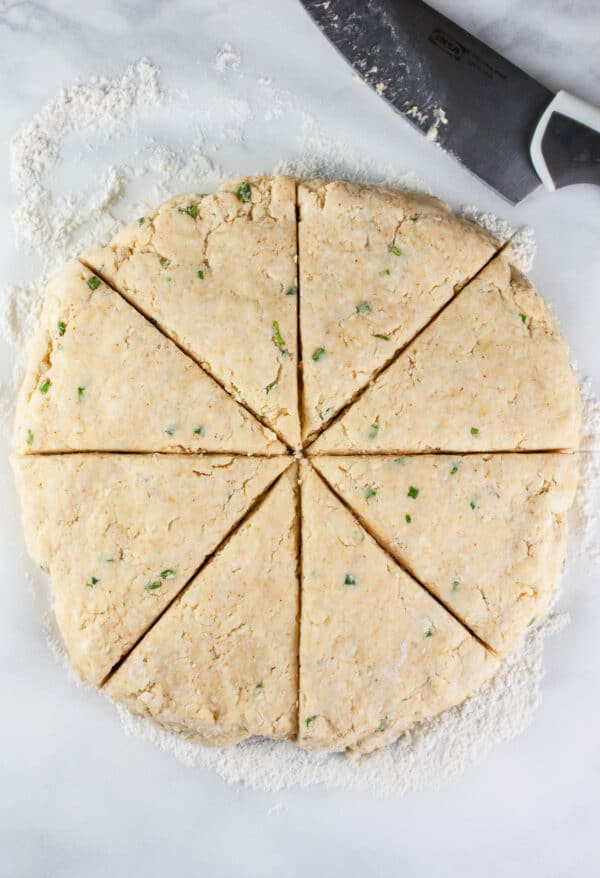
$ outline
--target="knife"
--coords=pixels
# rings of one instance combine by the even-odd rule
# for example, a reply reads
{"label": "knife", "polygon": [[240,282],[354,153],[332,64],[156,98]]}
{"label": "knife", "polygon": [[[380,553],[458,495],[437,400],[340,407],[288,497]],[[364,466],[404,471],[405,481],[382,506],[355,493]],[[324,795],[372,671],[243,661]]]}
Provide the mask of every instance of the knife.
{"label": "knife", "polygon": [[577,183],[600,184],[600,109],[562,90],[555,94],[516,66],[420,0],[300,0],[326,36],[351,64],[357,74],[409,121],[461,161],[468,168],[515,205],[542,184],[549,190]]}

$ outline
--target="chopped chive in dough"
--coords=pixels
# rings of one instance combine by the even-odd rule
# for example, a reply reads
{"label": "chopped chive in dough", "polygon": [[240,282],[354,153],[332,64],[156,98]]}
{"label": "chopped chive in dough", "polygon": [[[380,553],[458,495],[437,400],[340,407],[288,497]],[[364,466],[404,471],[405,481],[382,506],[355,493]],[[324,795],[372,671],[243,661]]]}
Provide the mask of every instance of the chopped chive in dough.
{"label": "chopped chive in dough", "polygon": [[145,589],[151,591],[156,590],[162,587],[162,581],[158,580],[156,580],[146,584]]}
{"label": "chopped chive in dough", "polygon": [[143,215],[142,217],[139,217],[137,221],[138,225],[142,225],[145,223],[146,219]]}
{"label": "chopped chive in dough", "polygon": [[415,499],[417,498],[419,493],[419,489],[411,485],[409,488],[408,493],[408,497]]}
{"label": "chopped chive in dough", "polygon": [[46,394],[51,384],[50,380],[49,379],[45,379],[39,386],[39,392],[42,394]]}
{"label": "chopped chive in dough", "polygon": [[333,408],[329,407],[328,407],[323,411],[318,413],[321,420],[326,420],[332,413],[333,415]]}
{"label": "chopped chive in dough", "polygon": [[312,359],[313,361],[318,362],[325,354],[325,349],[322,347],[318,347],[320,348],[315,349],[312,354]]}
{"label": "chopped chive in dough", "polygon": [[78,399],[81,401],[83,398],[85,393],[86,387],[84,386],[79,386],[77,389],[78,395]]}
{"label": "chopped chive in dough", "polygon": [[401,252],[400,248],[393,244],[392,244],[388,246],[388,251],[392,254],[396,256],[400,256]]}
{"label": "chopped chive in dough", "polygon": [[256,684],[256,690],[262,690],[264,689],[264,685],[262,681],[261,681]]}
{"label": "chopped chive in dough", "polygon": [[87,285],[88,285],[90,289],[95,290],[100,286],[101,282],[98,278],[92,275],[87,280]]}
{"label": "chopped chive in dough", "polygon": [[197,275],[199,279],[203,279],[205,278],[205,274],[204,270],[200,269],[197,270]]}
{"label": "chopped chive in dough", "polygon": [[434,631],[433,628],[429,627],[425,632],[424,636],[425,638],[429,638],[433,636],[434,635]]}
{"label": "chopped chive in dough", "polygon": [[376,728],[375,732],[378,733],[382,733],[387,730],[389,723],[389,719],[387,715],[380,723],[378,727]]}
{"label": "chopped chive in dough", "polygon": [[62,321],[58,321],[57,325],[59,336],[63,337],[66,331],[66,324]]}
{"label": "chopped chive in dough", "polygon": [[470,434],[471,432],[471,435],[475,436],[479,434],[479,428],[475,427],[471,427]]}
{"label": "chopped chive in dough", "polygon": [[247,203],[251,201],[251,188],[250,184],[245,180],[238,188],[236,193],[239,200],[243,203]]}
{"label": "chopped chive in dough", "polygon": [[373,423],[370,427],[368,435],[369,440],[374,440],[377,436],[379,432],[380,428],[379,424],[377,423]]}
{"label": "chopped chive in dough", "polygon": [[203,426],[199,425],[200,426],[195,427],[193,431],[193,434],[198,436],[202,436],[204,431],[204,430]]}
{"label": "chopped chive in dough", "polygon": [[405,517],[406,524],[407,523],[411,523],[412,519],[410,514],[406,514]]}
{"label": "chopped chive in dough", "polygon": [[356,307],[356,311],[360,314],[365,314],[370,312],[370,306],[368,302],[364,301],[359,303]]}
{"label": "chopped chive in dough", "polygon": [[389,341],[390,339],[389,335],[375,333],[374,336],[374,337],[385,341]]}
{"label": "chopped chive in dough", "polygon": [[527,626],[527,627],[531,627],[534,623],[536,621],[536,617],[533,617],[529,622]]}
{"label": "chopped chive in dough", "polygon": [[272,339],[275,344],[285,356],[289,356],[289,353],[286,347],[286,343],[282,336],[279,323],[278,321],[272,321]]}
{"label": "chopped chive in dough", "polygon": [[312,716],[306,718],[305,720],[305,724],[308,729],[313,724],[317,717],[316,715],[312,715]]}
{"label": "chopped chive in dough", "polygon": [[91,576],[89,581],[87,582],[86,583],[86,587],[89,588],[93,588],[100,580],[94,576]]}
{"label": "chopped chive in dough", "polygon": [[160,264],[162,268],[167,268],[170,264],[170,260],[165,257],[161,257],[163,258],[160,258]]}
{"label": "chopped chive in dough", "polygon": [[470,502],[470,506],[473,510],[477,508],[477,497],[473,497]]}
{"label": "chopped chive in dough", "polygon": [[371,500],[373,498],[377,495],[377,490],[371,486],[367,486],[364,490],[364,496],[367,501]]}
{"label": "chopped chive in dough", "polygon": [[285,290],[285,294],[289,296],[293,296],[297,295],[297,287],[294,285],[289,285]]}
{"label": "chopped chive in dough", "polygon": [[356,579],[354,575],[349,573],[345,576],[344,584],[347,585],[356,585]]}
{"label": "chopped chive in dough", "polygon": [[407,462],[405,457],[396,457],[391,460],[391,466],[395,467],[400,466],[404,466]]}
{"label": "chopped chive in dough", "polygon": [[269,394],[277,384],[279,382],[275,381],[274,381],[270,383],[265,387],[265,391],[268,395]]}
{"label": "chopped chive in dough", "polygon": [[456,580],[454,580],[451,587],[451,591],[454,592],[458,591],[460,587],[460,582]]}
{"label": "chopped chive in dough", "polygon": [[452,466],[450,470],[450,475],[453,475],[457,473],[459,468],[459,464],[455,462]]}
{"label": "chopped chive in dough", "polygon": [[34,435],[31,429],[28,429],[26,435],[26,441],[27,445],[32,445],[32,444],[34,440]]}
{"label": "chopped chive in dough", "polygon": [[172,569],[168,568],[161,571],[160,575],[161,579],[165,580],[169,580],[174,578],[175,576],[175,571]]}
{"label": "chopped chive in dough", "polygon": [[391,273],[389,268],[385,268],[379,272],[379,275],[380,277],[389,276],[390,274]]}
{"label": "chopped chive in dough", "polygon": [[527,315],[523,313],[520,313],[519,316],[522,322],[525,323],[526,323],[527,319]]}
{"label": "chopped chive in dough", "polygon": [[170,425],[165,429],[165,433],[171,436],[173,436],[179,429],[179,425]]}
{"label": "chopped chive in dough", "polygon": [[191,203],[186,208],[180,208],[180,212],[184,213],[191,217],[195,219],[197,217],[198,209],[196,204]]}

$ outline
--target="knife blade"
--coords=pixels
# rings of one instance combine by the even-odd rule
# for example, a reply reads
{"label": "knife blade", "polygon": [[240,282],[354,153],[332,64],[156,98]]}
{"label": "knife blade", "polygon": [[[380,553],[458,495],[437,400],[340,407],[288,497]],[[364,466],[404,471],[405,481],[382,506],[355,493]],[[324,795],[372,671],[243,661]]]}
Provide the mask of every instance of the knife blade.
{"label": "knife blade", "polygon": [[323,32],[351,64],[357,74],[427,137],[433,139],[512,203],[517,203],[544,183],[549,189],[575,182],[600,182],[600,110],[564,92],[553,93],[515,65],[420,0],[300,0]]}

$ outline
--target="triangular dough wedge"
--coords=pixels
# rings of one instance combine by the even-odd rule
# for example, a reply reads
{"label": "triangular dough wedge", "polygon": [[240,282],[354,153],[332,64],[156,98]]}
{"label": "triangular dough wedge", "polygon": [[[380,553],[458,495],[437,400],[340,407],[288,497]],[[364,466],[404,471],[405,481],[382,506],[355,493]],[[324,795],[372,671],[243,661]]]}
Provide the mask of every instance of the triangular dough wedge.
{"label": "triangular dough wedge", "polygon": [[475,280],[471,282],[325,434],[314,443],[314,452],[382,452],[555,450],[572,449],[578,447],[580,419],[579,389],[569,362],[569,349],[551,312],[529,283],[500,255]]}
{"label": "triangular dough wedge", "polygon": [[17,458],[12,459],[22,503],[25,534],[31,556],[51,575],[57,619],[72,665],[81,677],[98,684],[144,632],[288,462],[286,458],[168,455],[79,454]]}
{"label": "triangular dough wedge", "polygon": [[186,195],[173,198],[145,217],[123,229],[109,246],[84,253],[83,261],[152,319],[210,372],[228,391],[247,405],[293,447],[300,445],[297,387],[297,261],[296,256],[295,181],[288,177],[260,177],[226,183],[212,195]]}
{"label": "triangular dough wedge", "polygon": [[339,182],[327,183],[318,180],[299,183],[299,242],[303,368],[303,433],[307,438],[332,418],[435,314],[492,257],[499,245],[479,227],[453,215],[445,203],[426,195]]}
{"label": "triangular dough wedge", "polygon": [[167,727],[211,745],[224,746],[255,736],[290,739],[297,732],[298,618],[299,596],[297,562],[297,474],[295,464],[287,471],[257,509],[204,568],[104,686],[108,695],[124,703],[132,712],[149,717]]}
{"label": "triangular dough wedge", "polygon": [[315,457],[317,469],[393,555],[478,636],[500,654],[506,654],[517,644],[529,624],[546,614],[566,553],[567,513],[573,502],[577,479],[577,461],[572,454],[501,454],[497,455],[423,455],[404,457]]}
{"label": "triangular dough wedge", "polygon": [[285,449],[272,433],[236,402],[217,383],[122,298],[76,261],[72,261],[48,286],[38,330],[30,345],[28,370],[20,393],[15,423],[15,443],[18,453],[94,450],[139,451],[215,451],[259,453],[282,453]]}
{"label": "triangular dough wedge", "polygon": [[430,718],[470,696],[497,669],[498,661],[381,548],[308,466],[302,473],[302,606],[301,621],[299,743],[308,749],[327,750],[352,749],[367,753],[394,740],[416,721]]}

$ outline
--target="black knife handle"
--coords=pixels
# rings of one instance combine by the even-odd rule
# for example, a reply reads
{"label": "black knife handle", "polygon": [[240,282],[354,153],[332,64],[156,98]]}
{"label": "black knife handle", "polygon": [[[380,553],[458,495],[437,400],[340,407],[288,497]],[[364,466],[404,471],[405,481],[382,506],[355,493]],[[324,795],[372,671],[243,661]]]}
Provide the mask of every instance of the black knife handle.
{"label": "black knife handle", "polygon": [[600,186],[600,109],[564,91],[559,91],[540,118],[532,139],[530,151],[533,164],[537,173],[545,187],[550,190],[577,183],[590,183]]}

